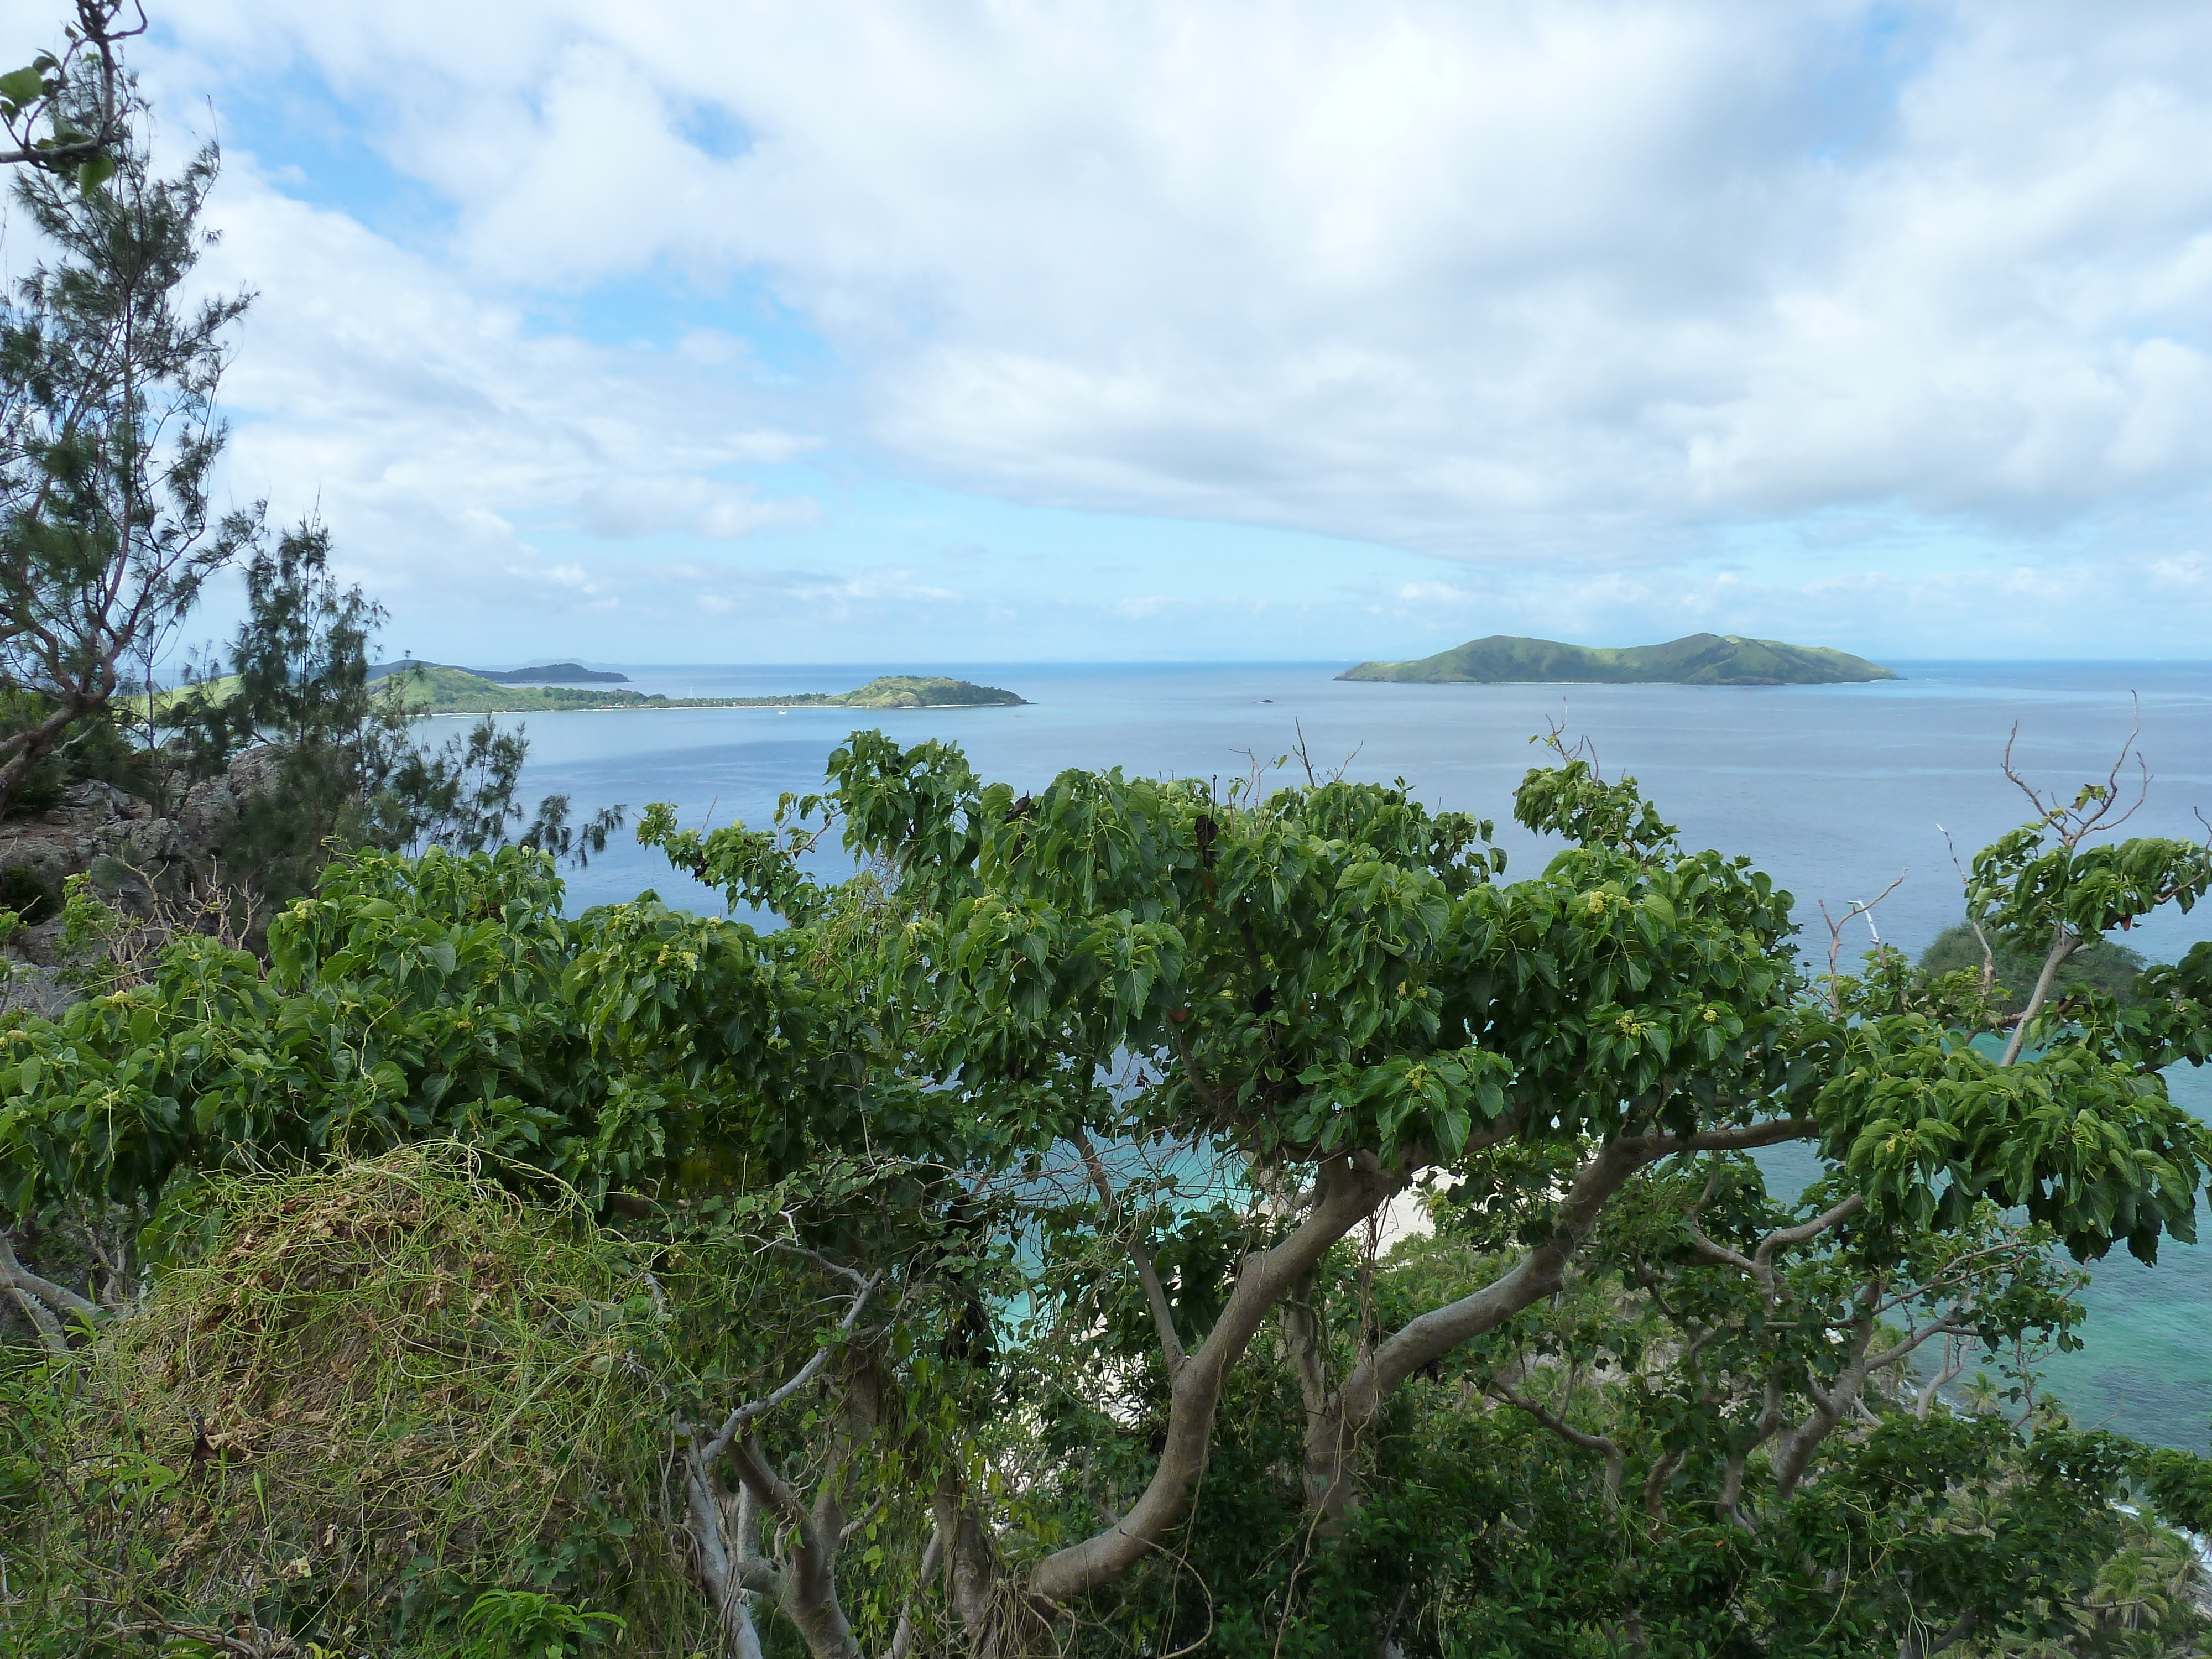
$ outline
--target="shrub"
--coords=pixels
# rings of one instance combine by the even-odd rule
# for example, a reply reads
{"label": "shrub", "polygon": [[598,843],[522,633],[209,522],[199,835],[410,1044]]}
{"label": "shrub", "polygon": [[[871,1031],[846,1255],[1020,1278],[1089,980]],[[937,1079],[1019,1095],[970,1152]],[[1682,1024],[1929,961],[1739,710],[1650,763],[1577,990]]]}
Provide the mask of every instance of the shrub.
{"label": "shrub", "polygon": [[[583,1620],[568,1640],[623,1622],[631,1653],[691,1653],[697,1608],[661,1512],[667,1417],[646,1364],[653,1312],[626,1255],[567,1203],[535,1207],[498,1187],[459,1149],[434,1144],[299,1176],[262,1176],[216,1185],[194,1214],[204,1247],[166,1276],[149,1305],[63,1362],[11,1374],[0,1501],[9,1504],[11,1607],[0,1609],[31,1654],[144,1651],[137,1638],[251,1632],[341,1652],[452,1653],[532,1610]],[[492,1590],[543,1594],[544,1603],[483,1601]],[[472,1634],[460,1628],[471,1607],[488,1607]],[[568,1602],[620,1609],[595,1620]]]}

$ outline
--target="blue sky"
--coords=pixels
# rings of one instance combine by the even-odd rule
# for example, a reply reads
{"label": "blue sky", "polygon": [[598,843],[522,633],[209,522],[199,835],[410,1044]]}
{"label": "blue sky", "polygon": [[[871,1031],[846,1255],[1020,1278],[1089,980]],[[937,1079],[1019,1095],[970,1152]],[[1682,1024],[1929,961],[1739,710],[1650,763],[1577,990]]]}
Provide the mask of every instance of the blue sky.
{"label": "blue sky", "polygon": [[[391,608],[390,646],[452,661],[943,661],[1413,656],[1492,631],[1632,644],[1707,628],[1833,644],[1880,656],[2205,657],[2211,617],[2212,11],[2200,5],[1598,3],[819,4],[175,1],[137,59],[171,146],[217,130],[227,154],[208,280],[258,290],[225,394],[237,430],[224,486],[286,518],[319,508],[354,575]],[[10,1],[9,36],[43,40],[58,12]]]}

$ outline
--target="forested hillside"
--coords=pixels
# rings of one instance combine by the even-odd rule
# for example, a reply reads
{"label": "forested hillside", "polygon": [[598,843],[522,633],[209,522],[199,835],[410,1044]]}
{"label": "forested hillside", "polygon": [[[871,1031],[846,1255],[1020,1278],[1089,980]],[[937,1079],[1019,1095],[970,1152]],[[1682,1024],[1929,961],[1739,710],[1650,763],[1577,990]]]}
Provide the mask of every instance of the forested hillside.
{"label": "forested hillside", "polygon": [[1896,679],[1896,673],[1859,657],[1828,647],[1796,646],[1783,641],[1699,633],[1663,644],[1627,647],[1591,647],[1519,636],[1492,635],[1412,662],[1363,662],[1338,677],[1346,680],[1430,684],[1472,683],[1664,684],[1744,686],[1855,683]]}

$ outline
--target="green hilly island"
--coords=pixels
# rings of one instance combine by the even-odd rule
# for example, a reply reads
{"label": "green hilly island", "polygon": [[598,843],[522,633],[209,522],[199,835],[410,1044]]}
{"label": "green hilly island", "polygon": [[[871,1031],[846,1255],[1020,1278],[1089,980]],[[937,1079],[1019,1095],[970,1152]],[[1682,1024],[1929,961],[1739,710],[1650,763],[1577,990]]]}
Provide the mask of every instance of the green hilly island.
{"label": "green hilly island", "polygon": [[1427,684],[1578,683],[1760,686],[1857,683],[1898,679],[1894,672],[1864,659],[1835,649],[1739,636],[1698,633],[1666,643],[1632,647],[1590,647],[1522,636],[1491,635],[1415,661],[1363,663],[1338,677],[1340,680]]}
{"label": "green hilly island", "polygon": [[[838,708],[866,710],[1023,706],[1026,701],[1013,692],[944,677],[894,675],[880,677],[854,690],[842,693],[802,693],[773,696],[681,698],[629,690],[588,689],[566,684],[528,684],[497,682],[466,668],[409,661],[373,669],[371,678],[388,682],[422,714],[524,714],[586,710],[754,708]],[[225,694],[226,680],[216,680],[207,688],[218,699]],[[164,705],[179,693],[161,694]]]}

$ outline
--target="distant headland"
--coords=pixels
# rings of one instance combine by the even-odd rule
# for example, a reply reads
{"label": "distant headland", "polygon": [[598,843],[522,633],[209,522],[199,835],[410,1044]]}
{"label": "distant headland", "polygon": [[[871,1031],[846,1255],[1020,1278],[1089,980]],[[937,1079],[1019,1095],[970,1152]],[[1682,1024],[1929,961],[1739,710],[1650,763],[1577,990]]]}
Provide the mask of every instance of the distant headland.
{"label": "distant headland", "polygon": [[[589,670],[576,662],[532,665],[514,670],[462,669],[458,671],[495,684],[571,685],[593,684],[628,684],[628,676],[617,672]],[[368,671],[368,678],[373,683],[399,672],[441,666],[409,659],[373,665]]]}
{"label": "distant headland", "polygon": [[520,714],[574,710],[746,708],[834,708],[873,710],[1024,706],[1025,700],[1011,691],[944,677],[897,675],[880,677],[852,691],[751,697],[676,697],[626,690],[584,690],[568,683],[545,683],[539,678],[569,670],[599,682],[627,677],[586,671],[574,664],[509,672],[504,678],[471,670],[409,659],[370,669],[372,679],[400,677],[401,695],[425,714]]}
{"label": "distant headland", "polygon": [[589,670],[574,662],[565,662],[548,665],[536,665],[509,671],[475,669],[465,671],[487,680],[500,684],[628,684],[628,676],[617,672]]}
{"label": "distant headland", "polygon": [[1630,647],[1590,647],[1522,636],[1492,635],[1415,661],[1363,663],[1339,676],[1340,680],[1431,684],[1661,684],[1727,686],[1767,686],[1859,683],[1899,679],[1900,676],[1871,661],[1838,650],[1739,636],[1699,633],[1663,644]]}

